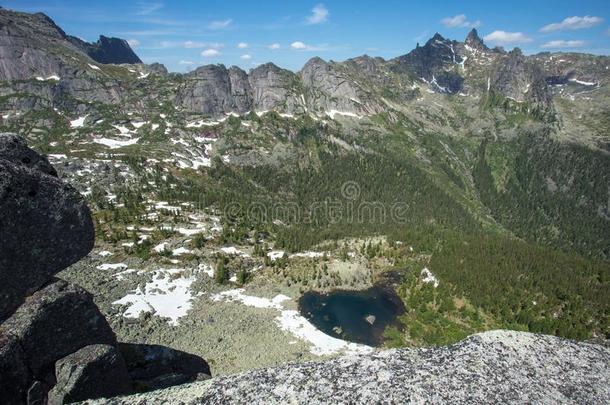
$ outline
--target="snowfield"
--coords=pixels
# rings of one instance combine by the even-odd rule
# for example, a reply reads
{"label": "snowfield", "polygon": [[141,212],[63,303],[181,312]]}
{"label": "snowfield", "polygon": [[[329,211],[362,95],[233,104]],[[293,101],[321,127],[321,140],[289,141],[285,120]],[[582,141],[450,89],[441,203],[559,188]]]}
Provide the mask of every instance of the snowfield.
{"label": "snowfield", "polygon": [[136,144],[139,140],[139,138],[135,138],[123,141],[116,140],[108,138],[99,138],[93,140],[94,142],[99,144],[104,145],[111,149],[116,149]]}
{"label": "snowfield", "polygon": [[341,353],[351,354],[368,353],[372,352],[375,348],[369,346],[345,341],[328,335],[319,330],[304,317],[300,315],[297,310],[285,310],[283,303],[291,299],[283,294],[276,295],[273,299],[246,295],[243,288],[224,291],[214,295],[210,298],[216,302],[222,301],[235,302],[239,302],[247,306],[258,308],[274,309],[281,312],[275,319],[277,325],[283,330],[311,344],[310,352],[315,355],[320,356],[331,355]]}
{"label": "snowfield", "polygon": [[237,301],[247,306],[258,308],[266,308],[281,309],[284,307],[280,304],[284,301],[291,299],[284,295],[280,294],[272,299],[250,296],[244,294],[245,289],[241,288],[240,289],[228,290],[212,296],[212,300],[216,302],[223,301]]}
{"label": "snowfield", "polygon": [[437,288],[439,284],[439,281],[429,269],[425,268],[421,271],[420,275],[424,277],[422,281],[425,283],[432,283],[435,289],[436,288]]}
{"label": "snowfield", "polygon": [[138,318],[142,313],[151,312],[160,317],[169,318],[169,323],[174,326],[178,325],[180,318],[184,317],[192,307],[191,301],[195,296],[191,291],[191,285],[197,279],[194,277],[184,277],[181,273],[185,270],[177,268],[175,269],[159,269],[154,272],[152,281],[148,282],[144,287],[140,287],[131,293],[112,303],[115,305],[127,305],[128,307],[122,315],[127,318]]}
{"label": "snowfield", "polygon": [[311,353],[318,356],[331,355],[343,352],[347,354],[359,354],[372,352],[374,348],[366,345],[349,342],[335,338],[326,334],[319,330],[304,317],[299,314],[297,310],[284,310],[276,319],[277,324],[284,330],[291,333],[295,336],[312,344]]}
{"label": "snowfield", "polygon": [[70,121],[70,127],[73,128],[77,128],[82,127],[87,116],[86,114],[85,116],[77,118],[77,119]]}

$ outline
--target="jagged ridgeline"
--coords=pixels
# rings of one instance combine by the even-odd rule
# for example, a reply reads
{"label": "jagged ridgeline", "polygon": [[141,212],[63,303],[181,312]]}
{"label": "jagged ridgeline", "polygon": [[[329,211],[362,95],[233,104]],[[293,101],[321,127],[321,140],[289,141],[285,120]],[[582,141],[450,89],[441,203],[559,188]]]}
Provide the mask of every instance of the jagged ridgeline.
{"label": "jagged ridgeline", "polygon": [[[447,297],[466,297],[476,310],[471,315],[447,308],[452,317],[439,316],[437,330],[422,330],[421,341],[438,344],[441,329],[455,336],[496,325],[580,338],[609,333],[610,187],[610,57],[574,53],[524,55],[520,50],[489,49],[473,29],[463,43],[436,35],[407,54],[388,60],[364,55],[340,63],[313,58],[297,73],[267,63],[247,72],[237,67],[210,64],[184,74],[170,73],[161,65],[143,65],[125,41],[103,38],[91,45],[67,35],[46,16],[0,10],[0,88],[1,130],[19,133],[34,147],[64,163],[65,175],[86,195],[95,211],[99,238],[128,238],[112,226],[144,218],[146,194],[171,203],[192,203],[226,212],[222,241],[240,242],[255,229],[273,236],[276,246],[292,251],[351,236],[387,235],[391,240],[405,241],[429,258],[430,269],[448,283]],[[82,171],[82,164],[94,161],[106,165],[96,172]],[[112,176],[120,165],[131,167],[133,176]],[[400,206],[400,219],[390,214],[395,206]],[[395,263],[408,267],[398,251]],[[334,206],[332,216],[320,203]],[[424,315],[408,314],[417,322]]]}

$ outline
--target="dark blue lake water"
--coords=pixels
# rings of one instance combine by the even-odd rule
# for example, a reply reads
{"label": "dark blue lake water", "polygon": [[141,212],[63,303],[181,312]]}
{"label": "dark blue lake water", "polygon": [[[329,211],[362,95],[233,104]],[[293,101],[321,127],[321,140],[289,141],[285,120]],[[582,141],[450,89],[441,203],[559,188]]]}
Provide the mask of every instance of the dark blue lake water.
{"label": "dark blue lake water", "polygon": [[391,288],[376,286],[366,290],[356,291],[339,290],[326,294],[311,291],[302,295],[299,301],[299,309],[302,315],[323,332],[334,337],[350,341],[379,347],[383,342],[383,333],[386,327],[396,323],[398,316],[404,312],[404,307],[401,300]]}

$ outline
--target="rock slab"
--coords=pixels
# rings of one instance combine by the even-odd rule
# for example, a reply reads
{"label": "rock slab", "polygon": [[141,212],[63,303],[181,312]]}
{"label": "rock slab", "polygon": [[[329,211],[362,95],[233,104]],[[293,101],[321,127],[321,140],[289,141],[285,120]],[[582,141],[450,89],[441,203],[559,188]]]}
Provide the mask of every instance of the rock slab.
{"label": "rock slab", "polygon": [[292,364],[276,368],[256,370],[233,376],[225,376],[206,381],[129,397],[115,398],[104,403],[127,404],[184,403],[189,404],[223,403],[268,404],[331,404],[382,403],[386,404],[423,403],[479,404],[498,403],[610,403],[610,350],[600,345],[572,341],[550,336],[500,330],[473,335],[454,345],[434,348],[389,350],[366,355],[348,356],[329,361]]}

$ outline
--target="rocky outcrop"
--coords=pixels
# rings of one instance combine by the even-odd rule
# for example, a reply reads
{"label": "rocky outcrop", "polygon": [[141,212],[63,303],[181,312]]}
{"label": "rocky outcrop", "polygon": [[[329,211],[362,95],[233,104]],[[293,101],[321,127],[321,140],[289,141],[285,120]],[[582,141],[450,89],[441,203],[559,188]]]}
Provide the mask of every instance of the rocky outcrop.
{"label": "rocky outcrop", "polygon": [[[239,73],[234,69],[232,75],[234,80],[232,81],[229,75],[229,72],[224,65],[208,65],[199,68],[186,75],[185,82],[178,91],[177,98],[177,103],[181,105],[188,110],[211,116],[220,116],[226,113],[235,112],[243,113],[247,110],[249,96],[244,101],[243,94],[245,89],[247,95],[247,90],[239,79]],[[239,107],[234,95],[239,93]],[[233,92],[232,84],[235,83],[237,87]]]}
{"label": "rocky outcrop", "polygon": [[0,210],[3,214],[0,218],[0,231],[2,243],[0,247],[0,320],[5,319],[22,301],[25,296],[31,294],[51,279],[53,275],[82,258],[92,249],[94,240],[94,231],[90,213],[78,191],[53,176],[54,171],[45,159],[31,151],[26,152],[22,141],[16,141],[15,136],[3,134],[0,138],[0,176]]}
{"label": "rocky outcrop", "polygon": [[524,56],[519,48],[516,48],[502,57],[495,63],[490,80],[490,91],[493,91],[505,97],[518,102],[527,102],[538,105],[546,109],[551,107],[552,103],[552,97],[545,80],[545,77],[540,67]]}
{"label": "rocky outcrop", "polygon": [[228,69],[223,65],[208,65],[200,67],[184,76],[185,80],[178,90],[176,98],[176,102],[187,110],[215,117],[231,113],[238,113],[242,114],[253,109],[257,111],[264,111],[276,109],[284,112],[304,111],[303,98],[296,94],[295,86],[300,86],[300,79],[293,73],[282,69],[272,64],[266,64],[253,69],[249,74],[234,66]]}
{"label": "rocky outcrop", "polygon": [[[0,9],[0,80],[24,80],[12,83],[10,94],[25,94],[36,97],[53,106],[61,106],[66,103],[66,97],[90,102],[95,101],[107,103],[116,103],[121,99],[122,89],[119,84],[120,80],[104,74],[94,63],[121,63],[126,62],[139,63],[140,61],[125,41],[117,39],[101,37],[97,43],[91,44],[69,36],[48,17],[42,13],[32,14]],[[15,102],[23,103],[22,97],[16,97]]]}
{"label": "rocky outcrop", "polygon": [[488,50],[488,48],[484,43],[482,39],[480,38],[476,29],[477,28],[473,28],[469,33],[466,38],[465,41],[465,45],[468,45],[470,48],[482,51],[484,51]]}
{"label": "rocky outcrop", "polygon": [[401,73],[408,73],[412,74],[431,85],[435,91],[443,93],[456,93],[460,91],[463,83],[463,79],[461,75],[449,69],[462,62],[463,58],[456,53],[457,42],[449,40],[437,33],[423,46],[418,46],[406,55],[394,59],[390,62],[394,71]]}
{"label": "rocky outcrop", "polygon": [[250,371],[236,376],[224,376],[206,382],[187,385],[135,396],[106,400],[104,404],[151,404],[167,402],[182,402],[192,404],[217,403],[292,403],[310,404],[327,403],[340,404],[363,403],[466,403],[470,404],[503,403],[607,403],[610,399],[610,350],[602,346],[566,340],[550,336],[510,331],[492,331],[471,336],[452,346],[431,348],[391,350],[367,355],[342,357],[331,361],[292,364],[276,368]]}
{"label": "rocky outcrop", "polygon": [[354,80],[350,80],[346,73],[341,71],[336,65],[330,64],[319,58],[312,58],[305,65],[301,71],[300,75],[305,91],[305,97],[308,109],[323,112],[333,110],[358,114],[365,114],[380,110],[380,109],[373,100],[368,100],[367,94],[359,88]]}
{"label": "rocky outcrop", "polygon": [[97,344],[84,347],[57,362],[55,366],[56,384],[50,392],[48,397],[50,405],[58,405],[95,398],[110,397],[130,393],[133,389],[126,365],[116,346]]}
{"label": "rocky outcrop", "polygon": [[228,71],[232,99],[236,111],[241,112],[245,112],[252,109],[252,91],[248,79],[248,74],[236,66],[232,66]]}
{"label": "rocky outcrop", "polygon": [[249,72],[249,79],[253,94],[253,104],[257,111],[266,111],[276,109],[287,112],[304,111],[303,102],[300,98],[301,94],[298,88],[301,84],[298,76],[288,70],[282,69],[272,63],[267,63],[257,67]]}
{"label": "rocky outcrop", "polygon": [[70,42],[75,45],[90,57],[97,62],[105,64],[139,64],[143,62],[140,59],[134,52],[129,44],[126,40],[118,38],[111,38],[101,35],[98,41],[93,43],[86,42],[74,37],[69,37]]}
{"label": "rocky outcrop", "polygon": [[63,72],[64,59],[61,53],[50,52],[49,45],[59,46],[67,44],[66,53],[77,53],[76,49],[67,42],[65,33],[46,16],[41,13],[32,14],[16,12],[0,8],[0,80],[29,79],[39,75],[44,78],[54,75],[58,75]]}

